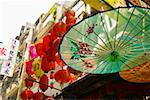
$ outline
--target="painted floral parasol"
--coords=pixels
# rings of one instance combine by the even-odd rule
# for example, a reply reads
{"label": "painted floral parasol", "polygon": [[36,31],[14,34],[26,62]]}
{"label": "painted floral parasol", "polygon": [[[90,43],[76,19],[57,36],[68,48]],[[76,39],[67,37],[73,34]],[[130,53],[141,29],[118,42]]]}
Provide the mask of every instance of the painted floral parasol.
{"label": "painted floral parasol", "polygon": [[149,83],[150,81],[150,76],[149,78],[150,74],[150,61],[148,61],[144,63],[138,66],[137,66],[132,69],[119,72],[121,78],[122,78],[127,81],[131,82],[140,83]]}
{"label": "painted floral parasol", "polygon": [[150,60],[150,39],[149,41],[150,35],[150,13],[149,8],[139,7],[136,6],[128,8],[129,7],[120,7],[112,10],[104,11],[99,12],[79,22],[75,25],[64,35],[59,48],[59,51],[61,55],[62,60],[69,66],[76,70],[78,70],[84,72],[96,74],[102,74],[119,72],[123,70],[126,70],[131,69],[149,60]]}

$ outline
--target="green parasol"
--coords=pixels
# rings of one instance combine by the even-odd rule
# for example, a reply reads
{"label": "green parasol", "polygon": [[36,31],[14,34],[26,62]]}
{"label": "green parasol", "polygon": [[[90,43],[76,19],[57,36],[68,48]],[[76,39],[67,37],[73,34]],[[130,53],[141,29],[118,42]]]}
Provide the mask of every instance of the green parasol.
{"label": "green parasol", "polygon": [[139,65],[149,60],[150,60],[150,39],[149,41],[150,35],[150,12],[148,8],[140,7],[133,7],[129,8],[125,7],[120,7],[115,9],[107,11],[99,12],[79,22],[70,29],[64,36],[61,42],[59,49],[59,51],[61,55],[62,60],[69,66],[76,70],[78,70],[84,72],[98,74],[113,73],[118,72],[123,70],[127,70]]}

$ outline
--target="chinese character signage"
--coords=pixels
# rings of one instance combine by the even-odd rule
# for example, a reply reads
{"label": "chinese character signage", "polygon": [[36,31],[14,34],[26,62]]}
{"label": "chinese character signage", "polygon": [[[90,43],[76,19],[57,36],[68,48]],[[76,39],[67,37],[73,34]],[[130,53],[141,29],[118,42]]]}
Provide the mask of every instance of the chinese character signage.
{"label": "chinese character signage", "polygon": [[2,65],[1,72],[0,74],[5,75],[10,77],[14,76],[13,75],[14,68],[16,63],[15,64],[18,50],[19,42],[19,41],[14,39],[10,39],[9,44],[9,49],[8,60],[5,60]]}
{"label": "chinese character signage", "polygon": [[1,44],[0,45],[0,59],[4,60],[8,59],[9,51],[8,47]]}

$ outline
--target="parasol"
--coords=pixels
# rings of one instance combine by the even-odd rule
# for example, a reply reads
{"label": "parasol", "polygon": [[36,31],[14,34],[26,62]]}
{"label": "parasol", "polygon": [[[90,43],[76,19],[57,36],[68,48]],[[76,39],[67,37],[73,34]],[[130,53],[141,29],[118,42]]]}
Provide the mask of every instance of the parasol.
{"label": "parasol", "polygon": [[150,82],[150,76],[149,78],[150,74],[150,61],[148,61],[140,65],[133,68],[133,69],[122,71],[119,73],[121,78],[122,78],[127,81],[131,82],[140,83],[146,83]]}
{"label": "parasol", "polygon": [[150,12],[148,8],[140,7],[135,6],[137,7],[120,7],[112,10],[104,11],[99,12],[79,22],[75,25],[64,35],[59,48],[59,51],[61,55],[61,59],[69,66],[76,70],[78,70],[84,72],[98,74],[113,73],[118,72],[124,70],[132,69],[132,68],[141,64],[149,60],[150,60],[150,40],[149,42],[150,33],[149,35],[150,29]]}

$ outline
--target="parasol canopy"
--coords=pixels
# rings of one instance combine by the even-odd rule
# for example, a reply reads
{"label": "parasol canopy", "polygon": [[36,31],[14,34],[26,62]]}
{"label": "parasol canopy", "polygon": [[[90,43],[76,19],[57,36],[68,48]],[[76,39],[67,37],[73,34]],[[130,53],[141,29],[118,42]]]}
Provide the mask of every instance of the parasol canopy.
{"label": "parasol canopy", "polygon": [[148,61],[144,63],[138,66],[137,66],[132,69],[119,72],[121,78],[122,78],[127,81],[137,83],[146,83],[150,82],[150,76],[149,78],[150,74],[150,61]]}
{"label": "parasol canopy", "polygon": [[61,57],[62,60],[69,66],[76,70],[83,72],[98,74],[102,74],[119,72],[123,70],[127,70],[139,65],[149,60],[150,60],[150,39],[149,41],[150,35],[150,12],[148,8],[140,7],[129,7],[131,8],[124,7],[120,7],[115,9],[106,11],[102,11],[95,14],[79,22],[75,25],[64,35],[60,45],[59,50]]}

